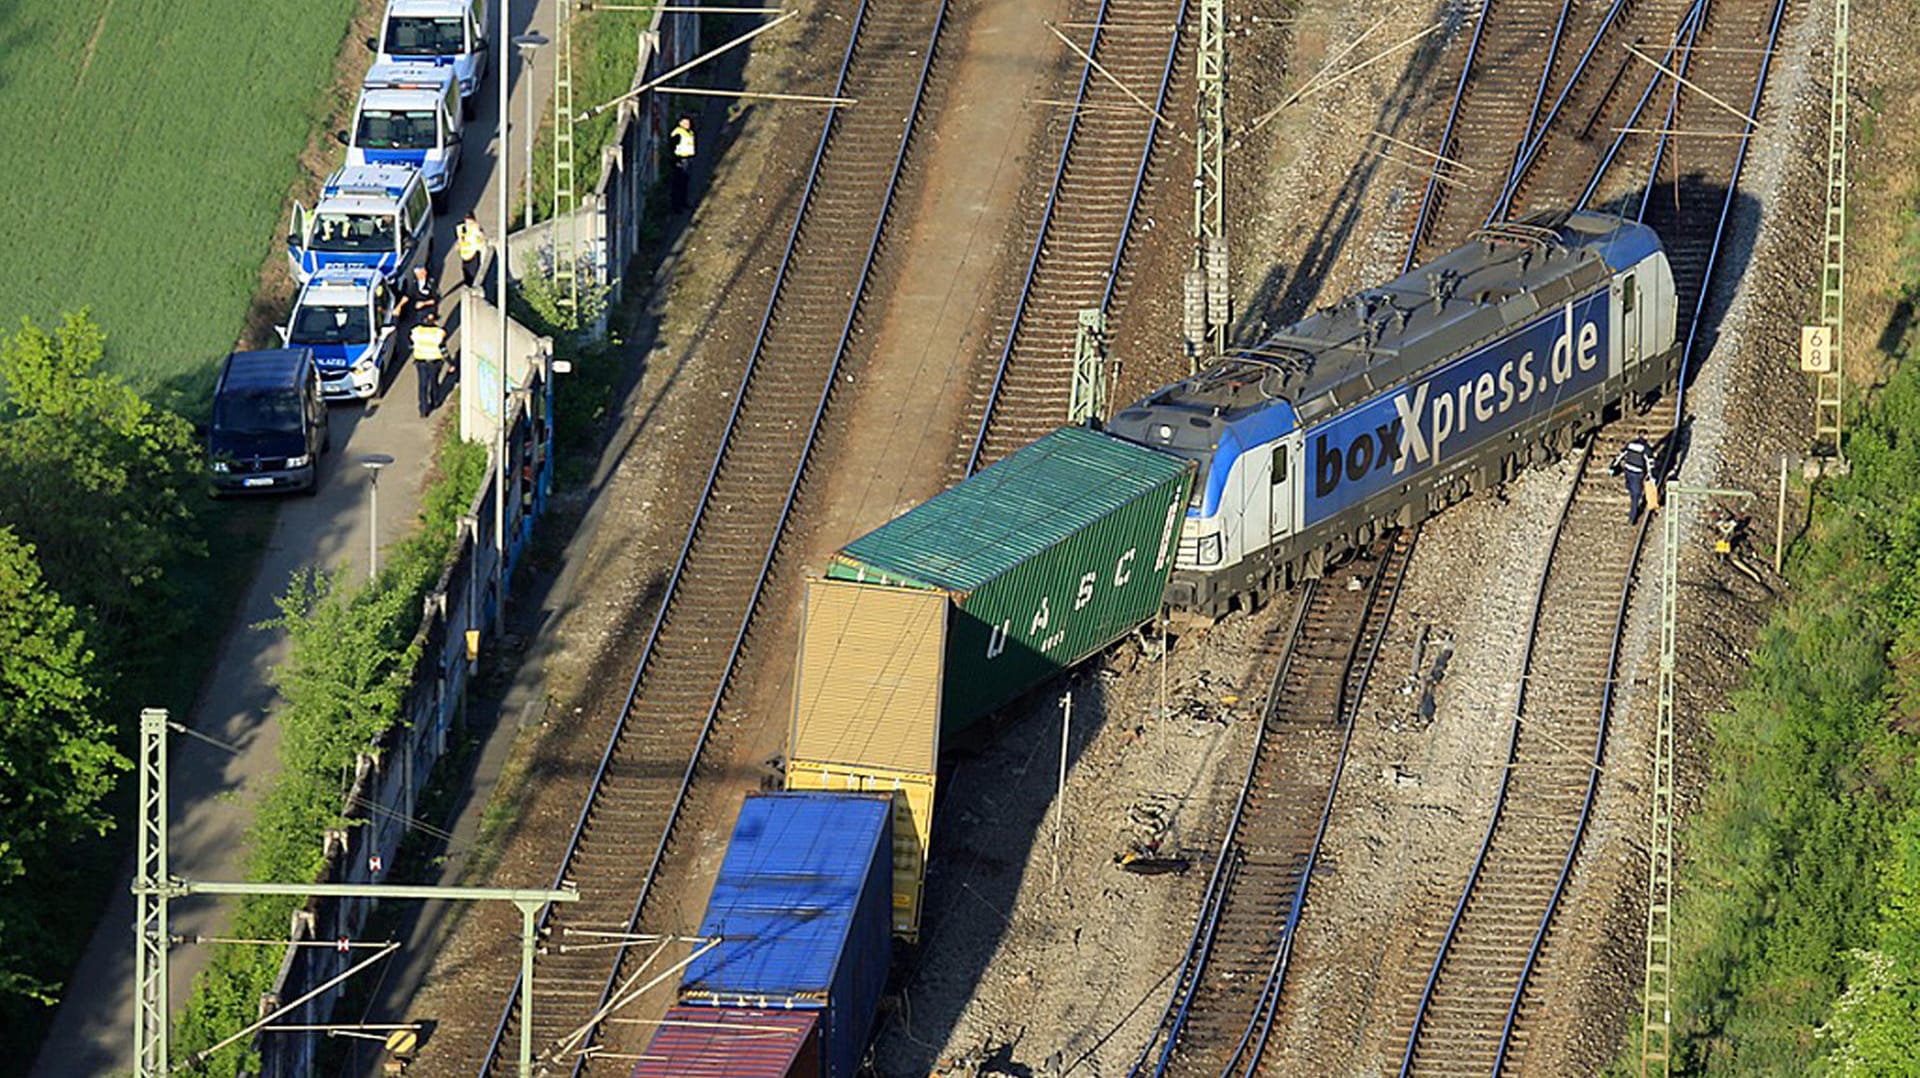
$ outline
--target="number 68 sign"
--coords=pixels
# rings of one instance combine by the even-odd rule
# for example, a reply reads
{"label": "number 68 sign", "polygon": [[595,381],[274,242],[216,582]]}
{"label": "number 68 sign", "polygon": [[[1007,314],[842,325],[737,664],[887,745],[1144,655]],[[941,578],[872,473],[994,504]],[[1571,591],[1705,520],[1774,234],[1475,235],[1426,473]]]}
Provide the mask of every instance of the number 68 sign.
{"label": "number 68 sign", "polygon": [[1801,370],[1807,373],[1829,373],[1832,369],[1832,329],[1828,326],[1803,325],[1801,335]]}

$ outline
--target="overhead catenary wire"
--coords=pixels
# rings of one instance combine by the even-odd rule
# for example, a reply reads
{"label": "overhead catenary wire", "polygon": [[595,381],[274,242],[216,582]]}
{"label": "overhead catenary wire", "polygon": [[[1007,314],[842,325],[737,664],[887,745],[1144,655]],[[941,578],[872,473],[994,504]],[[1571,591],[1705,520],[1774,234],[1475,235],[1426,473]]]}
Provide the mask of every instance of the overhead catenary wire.
{"label": "overhead catenary wire", "polygon": [[583,121],[589,119],[658,87],[667,80],[747,42],[758,36],[779,26],[797,15],[798,11],[788,11],[773,20],[752,29],[615,98],[582,112],[576,119]]}
{"label": "overhead catenary wire", "polygon": [[365,808],[371,811],[374,815],[400,822],[409,828],[423,833],[442,842],[451,843],[454,836],[452,832],[413,815],[378,804],[363,795],[355,794],[350,799],[350,806]]}
{"label": "overhead catenary wire", "polygon": [[[659,949],[630,977],[626,985],[596,1012],[594,1016],[561,1039],[547,1058],[557,1059],[568,1054],[592,1055],[598,1046],[591,1046],[576,1052],[573,1047],[583,1041],[594,1027],[610,1015],[633,1002],[668,978],[676,974],[715,947],[722,941],[714,937],[686,956],[637,987],[631,987],[634,981],[645,972],[653,957],[658,955]],[[659,948],[667,946],[671,941],[664,941]]]}
{"label": "overhead catenary wire", "polygon": [[1153,106],[1148,103],[1101,64],[1089,53],[1051,23],[1044,23],[1052,33],[1096,72],[1118,89],[1143,111],[1165,125],[1170,133],[1177,135],[1180,130]]}
{"label": "overhead catenary wire", "polygon": [[1760,132],[1742,132],[1674,129],[1654,127],[1623,126],[1610,128],[1614,132],[1626,134],[1648,134],[1668,137],[1745,139],[1753,137]]}
{"label": "overhead catenary wire", "polygon": [[828,95],[801,94],[765,91],[749,91],[690,87],[654,86],[653,91],[663,94],[733,98],[827,105],[834,107],[848,107],[858,103],[858,99]]}
{"label": "overhead catenary wire", "polygon": [[196,1066],[224,1048],[272,1025],[276,1017],[294,1012],[299,1006],[320,995],[364,969],[378,962],[399,949],[400,943],[394,942],[386,945],[373,954],[300,996],[283,1004],[269,1014],[213,1045],[190,1056],[188,1062],[190,1066]]}
{"label": "overhead catenary wire", "polygon": [[1757,130],[1764,130],[1761,124],[1750,114],[1728,103],[1697,84],[1671,69],[1630,43],[1623,43],[1623,47],[1631,54],[1651,65],[1661,72],[1747,124]]}
{"label": "overhead catenary wire", "polygon": [[1400,139],[1384,131],[1374,130],[1373,135],[1395,145],[1412,151],[1445,165],[1471,174],[1480,172],[1481,170],[1459,159],[1446,156],[1406,140]]}
{"label": "overhead catenary wire", "polygon": [[1290,106],[1307,97],[1330,88],[1427,37],[1446,26],[1444,22],[1437,22],[1405,38],[1386,49],[1338,74],[1317,83],[1312,79],[1280,103],[1254,119],[1246,128],[1241,137],[1249,135],[1258,130]]}

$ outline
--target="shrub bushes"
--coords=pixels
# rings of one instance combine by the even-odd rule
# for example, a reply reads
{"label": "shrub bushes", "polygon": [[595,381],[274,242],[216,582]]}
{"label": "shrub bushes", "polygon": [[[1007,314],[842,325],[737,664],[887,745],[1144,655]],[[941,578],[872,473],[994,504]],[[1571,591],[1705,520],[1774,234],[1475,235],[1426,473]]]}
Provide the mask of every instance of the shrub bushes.
{"label": "shrub bushes", "polygon": [[1796,589],[1761,633],[1746,683],[1713,721],[1713,776],[1704,807],[1686,831],[1678,906],[1678,1061],[1688,1073],[1709,1074],[1914,1073],[1920,997],[1920,741],[1920,468],[1920,376],[1902,367],[1880,395],[1848,442],[1852,474],[1832,481],[1788,573]]}
{"label": "shrub bushes", "polygon": [[[246,861],[249,880],[314,880],[323,866],[323,832],[344,825],[339,812],[356,755],[399,720],[408,680],[419,657],[413,643],[422,615],[422,603],[447,563],[458,520],[485,480],[487,453],[484,445],[448,440],[439,451],[440,476],[423,497],[420,531],[387,553],[378,576],[365,587],[351,588],[340,573],[297,573],[279,604],[281,615],[265,625],[286,629],[292,644],[289,660],[275,672],[275,684],[285,701],[275,718],[282,730],[281,771],[262,798],[250,835],[252,847]],[[260,995],[270,987],[283,955],[279,947],[237,946],[221,949],[196,981],[193,994],[175,1031],[174,1057],[177,1064],[256,1020]],[[234,933],[239,938],[283,939],[302,898],[248,896],[237,903]],[[207,1074],[237,1075],[245,1061],[244,1042],[218,1052],[206,1065]]]}

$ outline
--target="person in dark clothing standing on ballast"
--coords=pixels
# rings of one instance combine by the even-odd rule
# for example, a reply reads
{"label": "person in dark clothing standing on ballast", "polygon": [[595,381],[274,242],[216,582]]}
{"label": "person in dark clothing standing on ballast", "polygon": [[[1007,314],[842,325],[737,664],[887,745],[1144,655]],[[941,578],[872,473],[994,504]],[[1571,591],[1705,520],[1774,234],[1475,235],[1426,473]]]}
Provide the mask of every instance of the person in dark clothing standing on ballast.
{"label": "person in dark clothing standing on ballast", "polygon": [[670,178],[670,208],[675,214],[686,210],[688,206],[691,166],[696,153],[695,136],[691,117],[683,116],[670,132],[673,160]]}
{"label": "person in dark clothing standing on ballast", "polygon": [[1610,466],[1612,474],[1623,475],[1630,503],[1629,510],[1629,525],[1636,524],[1645,507],[1645,485],[1652,467],[1653,453],[1643,433],[1636,433],[1626,444]]}

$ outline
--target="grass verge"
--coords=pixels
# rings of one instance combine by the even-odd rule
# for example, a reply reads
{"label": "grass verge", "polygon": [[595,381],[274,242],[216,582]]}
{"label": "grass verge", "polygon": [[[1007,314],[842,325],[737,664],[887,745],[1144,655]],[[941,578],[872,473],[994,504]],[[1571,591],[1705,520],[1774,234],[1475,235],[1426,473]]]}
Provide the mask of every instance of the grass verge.
{"label": "grass verge", "polygon": [[[1850,475],[1826,481],[1818,491],[1810,528],[1787,563],[1792,592],[1759,634],[1744,683],[1709,724],[1711,777],[1701,807],[1684,829],[1676,896],[1675,1072],[1699,1075],[1920,1075],[1912,1047],[1920,1038],[1920,674],[1920,428],[1920,380],[1911,325],[1920,275],[1920,157],[1907,118],[1920,102],[1920,74],[1895,65],[1865,78],[1850,220],[1850,374],[1861,392],[1880,384],[1850,421]],[[1638,1074],[1638,1036],[1608,1074]],[[1902,0],[1895,7],[1909,17],[1920,13],[1920,4]]]}
{"label": "grass verge", "polygon": [[[639,10],[593,10],[576,15],[572,28],[574,104],[576,115],[627,92],[632,87],[640,36],[653,18],[653,5],[634,4]],[[588,194],[599,186],[601,153],[613,138],[619,110],[610,110],[598,116],[574,124],[574,183],[576,196]],[[554,174],[553,116],[551,111],[540,123],[535,145],[534,194],[537,221],[551,218],[553,210]]]}

